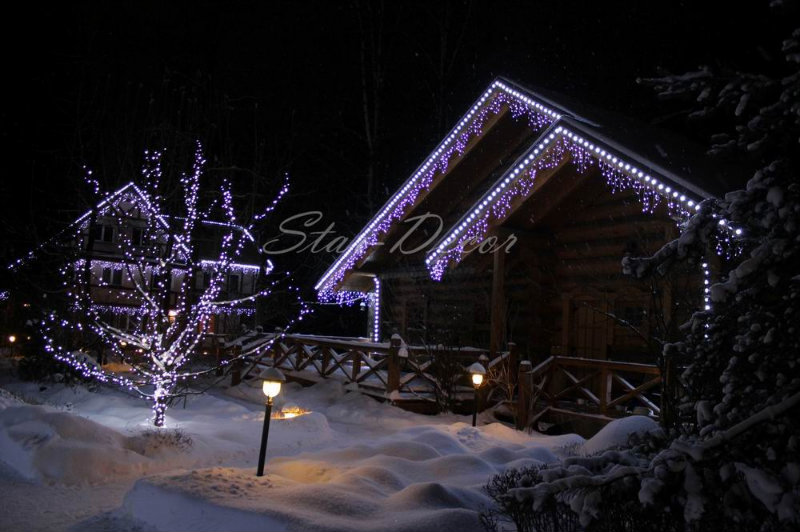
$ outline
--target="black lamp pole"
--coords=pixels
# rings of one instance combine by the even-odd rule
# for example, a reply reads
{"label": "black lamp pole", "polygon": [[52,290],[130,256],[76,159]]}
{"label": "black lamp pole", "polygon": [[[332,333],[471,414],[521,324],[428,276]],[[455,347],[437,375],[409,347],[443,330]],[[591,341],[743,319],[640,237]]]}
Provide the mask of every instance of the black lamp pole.
{"label": "black lamp pole", "polygon": [[476,421],[478,409],[478,387],[474,385],[474,408],[472,420],[472,427],[476,427]]}
{"label": "black lamp pole", "polygon": [[264,471],[265,459],[270,422],[273,398],[268,396],[267,401],[260,448],[257,476],[263,476]]}

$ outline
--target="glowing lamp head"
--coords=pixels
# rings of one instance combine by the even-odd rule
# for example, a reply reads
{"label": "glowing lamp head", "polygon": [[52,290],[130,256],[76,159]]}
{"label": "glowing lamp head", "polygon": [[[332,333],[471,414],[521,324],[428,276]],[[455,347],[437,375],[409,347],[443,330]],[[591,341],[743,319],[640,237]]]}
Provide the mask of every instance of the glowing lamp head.
{"label": "glowing lamp head", "polygon": [[8,339],[9,343],[15,343],[17,338],[16,337],[15,335],[9,335]]}
{"label": "glowing lamp head", "polygon": [[479,362],[476,362],[467,368],[467,372],[471,375],[473,385],[476,389],[480,387],[483,382],[486,371],[485,367]]}
{"label": "glowing lamp head", "polygon": [[286,381],[285,376],[277,368],[268,368],[263,375],[262,391],[270,400],[280,393],[282,383]]}

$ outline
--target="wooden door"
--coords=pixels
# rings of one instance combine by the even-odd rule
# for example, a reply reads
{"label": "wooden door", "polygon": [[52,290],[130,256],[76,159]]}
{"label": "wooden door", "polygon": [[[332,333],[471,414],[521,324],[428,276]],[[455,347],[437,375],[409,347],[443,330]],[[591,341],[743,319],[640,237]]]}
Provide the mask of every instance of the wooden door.
{"label": "wooden door", "polygon": [[607,355],[609,318],[602,312],[606,311],[607,304],[605,300],[580,298],[573,300],[571,306],[572,318],[569,322],[572,326],[570,342],[571,350],[576,356],[599,359],[605,359]]}

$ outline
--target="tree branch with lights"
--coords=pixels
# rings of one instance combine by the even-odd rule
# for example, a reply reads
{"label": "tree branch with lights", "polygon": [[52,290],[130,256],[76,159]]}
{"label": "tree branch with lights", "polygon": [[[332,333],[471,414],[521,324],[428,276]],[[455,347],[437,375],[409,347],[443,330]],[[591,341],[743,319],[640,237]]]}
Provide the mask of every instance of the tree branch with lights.
{"label": "tree branch with lights", "polygon": [[[168,206],[161,152],[146,152],[140,183],[130,185],[113,193],[102,195],[97,181],[88,174],[87,180],[94,189],[98,205],[73,225],[73,237],[80,255],[60,268],[73,311],[68,316],[49,311],[41,322],[46,352],[90,378],[126,388],[152,403],[155,427],[164,426],[167,407],[177,397],[187,395],[181,384],[217,369],[191,367],[200,351],[212,316],[252,313],[253,305],[282,289],[296,297],[297,310],[281,330],[287,330],[309,312],[288,274],[275,273],[269,260],[261,267],[236,263],[248,242],[255,244],[252,233],[256,226],[263,223],[289,190],[288,177],[274,199],[246,223],[238,221],[231,182],[223,180],[205,207],[201,204],[201,187],[204,183],[205,157],[198,141],[191,170],[180,175],[178,191],[181,197],[177,206]],[[98,260],[93,253],[95,228],[100,214],[110,220],[117,234],[112,259]],[[266,281],[250,295],[227,295],[224,290],[230,276],[247,270],[263,275]],[[85,346],[91,341],[97,342],[132,369],[124,375],[108,371],[87,355]],[[222,233],[211,259],[200,256],[200,227],[212,224]],[[98,264],[120,266],[131,289],[120,290],[115,282],[93,273],[92,266]],[[107,317],[115,312],[128,314],[128,328],[115,327]],[[79,340],[77,349],[68,348],[64,335],[66,331]],[[108,305],[103,296],[119,298],[118,304]]]}

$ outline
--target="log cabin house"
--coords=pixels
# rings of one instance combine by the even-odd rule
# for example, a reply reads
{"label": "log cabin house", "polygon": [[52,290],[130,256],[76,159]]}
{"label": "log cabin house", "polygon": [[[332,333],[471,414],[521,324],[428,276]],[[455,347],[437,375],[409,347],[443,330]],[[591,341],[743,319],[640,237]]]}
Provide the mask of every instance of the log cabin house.
{"label": "log cabin house", "polygon": [[642,256],[654,252],[678,234],[680,224],[705,199],[726,189],[721,179],[698,158],[692,159],[682,143],[670,145],[666,138],[649,139],[645,127],[563,104],[504,79],[497,79],[483,92],[458,123],[384,205],[321,277],[315,287],[321,300],[345,302],[365,296],[370,302],[368,333],[375,342],[396,332],[410,342],[445,343],[479,347],[496,354],[513,341],[524,359],[538,360],[550,354],[654,363],[654,348],[648,348],[648,335],[665,337],[703,301],[703,270],[700,264],[676,278],[654,284],[623,275],[621,261],[625,255]]}

